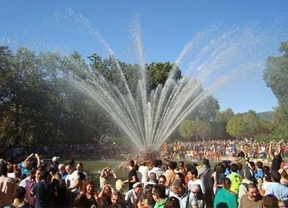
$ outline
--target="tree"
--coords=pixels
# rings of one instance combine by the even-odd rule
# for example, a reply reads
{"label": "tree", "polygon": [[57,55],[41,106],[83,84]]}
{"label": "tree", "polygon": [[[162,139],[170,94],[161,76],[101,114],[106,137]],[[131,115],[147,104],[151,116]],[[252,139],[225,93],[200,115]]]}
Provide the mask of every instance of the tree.
{"label": "tree", "polygon": [[193,137],[200,137],[203,139],[205,139],[209,134],[211,130],[210,124],[206,122],[200,121],[201,120],[194,121],[187,119],[186,119],[182,122],[181,123],[179,129],[179,133],[183,138],[190,139]]}
{"label": "tree", "polygon": [[238,114],[233,117],[228,121],[226,129],[229,134],[234,137],[241,138],[247,137],[248,138],[253,138],[258,135],[262,134],[266,134],[271,132],[271,129],[269,129],[269,126],[267,121],[260,120],[255,111],[250,110],[246,113],[240,114]]}

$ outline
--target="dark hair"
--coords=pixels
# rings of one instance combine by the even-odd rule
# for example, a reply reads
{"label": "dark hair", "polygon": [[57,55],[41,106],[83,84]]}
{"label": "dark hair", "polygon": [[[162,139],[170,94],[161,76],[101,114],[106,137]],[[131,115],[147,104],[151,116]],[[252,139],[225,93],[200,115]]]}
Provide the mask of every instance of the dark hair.
{"label": "dark hair", "polygon": [[155,184],[153,188],[154,188],[154,194],[158,197],[162,199],[166,198],[166,193],[165,195],[166,189],[163,185],[157,184]]}
{"label": "dark hair", "polygon": [[130,160],[129,163],[130,166],[133,167],[134,167],[135,163],[134,160]]}
{"label": "dark hair", "polygon": [[280,173],[279,173],[276,171],[272,171],[271,174],[271,178],[273,182],[278,182],[279,183],[281,179],[281,177]]}
{"label": "dark hair", "polygon": [[266,174],[267,175],[270,171],[270,167],[266,165],[262,167],[262,169],[265,175]]}
{"label": "dark hair", "polygon": [[178,199],[177,198],[172,196],[173,197],[169,197],[166,202],[164,206],[164,208],[180,208],[180,204]]}
{"label": "dark hair", "polygon": [[8,171],[7,164],[6,163],[2,163],[0,167],[0,175],[7,175]]}
{"label": "dark hair", "polygon": [[256,164],[257,168],[263,168],[263,162],[261,161],[257,161]]}
{"label": "dark hair", "polygon": [[228,190],[230,189],[231,185],[231,180],[229,178],[225,178],[224,181],[224,188]]}
{"label": "dark hair", "polygon": [[232,172],[237,172],[239,168],[237,164],[236,163],[232,163],[234,164],[231,164],[230,169]]}
{"label": "dark hair", "polygon": [[198,172],[196,168],[192,168],[191,170],[187,170],[187,172],[190,172],[193,176],[194,174],[196,178],[198,176]]}
{"label": "dark hair", "polygon": [[165,175],[160,175],[158,179],[159,181],[161,177],[162,178],[165,180],[166,183],[167,180]]}
{"label": "dark hair", "polygon": [[277,197],[271,194],[269,194],[267,195],[262,198],[263,208],[279,208],[278,201],[278,199],[276,198]]}
{"label": "dark hair", "polygon": [[25,197],[25,193],[26,191],[24,187],[20,186],[19,186],[15,189],[14,194],[14,198],[21,199],[23,199]]}

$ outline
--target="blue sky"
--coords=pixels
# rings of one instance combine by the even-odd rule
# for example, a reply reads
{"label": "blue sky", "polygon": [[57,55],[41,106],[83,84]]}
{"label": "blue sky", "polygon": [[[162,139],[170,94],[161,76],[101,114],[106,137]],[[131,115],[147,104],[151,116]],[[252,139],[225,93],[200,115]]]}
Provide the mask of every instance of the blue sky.
{"label": "blue sky", "polygon": [[[195,45],[179,64],[184,75],[193,76],[203,68],[208,69],[209,75],[203,82],[203,86],[209,88],[216,79],[233,72],[228,82],[219,84],[215,90],[211,91],[213,95],[219,102],[222,111],[230,106],[235,113],[247,111],[251,109],[257,112],[270,111],[277,105],[277,101],[270,88],[267,88],[262,78],[267,56],[280,56],[278,51],[281,41],[288,41],[288,0],[271,1],[249,0],[236,1],[226,0],[195,0],[171,1],[167,0],[149,1],[140,0],[136,1],[128,0],[119,1],[113,0],[98,1],[92,0],[80,1],[72,0],[54,1],[38,1],[34,0],[16,1],[0,0],[0,45],[9,45],[12,50],[24,45],[36,51],[59,50],[68,54],[75,50],[85,57],[94,53],[104,56],[108,54],[103,42],[107,43],[118,59],[129,62],[133,62],[137,59],[132,40],[135,19],[138,18],[139,26],[141,31],[142,45],[146,63],[155,62],[175,62],[187,44],[191,42]],[[219,58],[212,54],[225,54]],[[248,64],[246,69],[243,64]],[[239,71],[239,67],[244,69]]]}

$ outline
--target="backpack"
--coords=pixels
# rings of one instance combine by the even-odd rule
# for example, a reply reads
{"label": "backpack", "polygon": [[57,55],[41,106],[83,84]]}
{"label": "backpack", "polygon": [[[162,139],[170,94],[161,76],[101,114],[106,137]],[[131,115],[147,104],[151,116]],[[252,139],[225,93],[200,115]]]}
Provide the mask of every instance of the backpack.
{"label": "backpack", "polygon": [[236,193],[237,195],[239,191],[239,185],[240,187],[241,181],[242,181],[240,176],[237,174],[235,174],[233,180],[232,178],[230,190]]}

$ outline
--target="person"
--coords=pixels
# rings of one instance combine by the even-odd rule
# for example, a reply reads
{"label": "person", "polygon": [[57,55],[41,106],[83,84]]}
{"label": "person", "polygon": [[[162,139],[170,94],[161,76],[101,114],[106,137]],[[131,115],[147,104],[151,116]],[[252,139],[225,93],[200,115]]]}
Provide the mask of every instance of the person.
{"label": "person", "polygon": [[100,206],[105,207],[107,207],[111,205],[112,204],[111,200],[112,192],[113,189],[110,184],[106,184],[101,190],[98,195],[98,199]]}
{"label": "person", "polygon": [[143,200],[143,187],[141,183],[140,182],[136,182],[130,190],[126,193],[125,198],[125,204],[130,208],[137,208],[139,202]]}
{"label": "person", "polygon": [[175,197],[169,197],[164,205],[164,208],[180,208],[180,204],[178,199]]}
{"label": "person", "polygon": [[281,165],[281,164],[283,160],[281,156],[281,147],[279,143],[278,143],[275,151],[274,152],[273,154],[272,149],[272,145],[275,143],[272,141],[270,141],[269,148],[269,154],[271,161],[272,159],[271,167],[271,171],[278,171],[280,169]]}
{"label": "person", "polygon": [[152,196],[156,203],[155,204],[154,208],[163,208],[167,200],[167,197],[165,193],[166,192],[166,188],[162,185],[160,185],[156,184],[156,186],[155,184],[152,190]]}
{"label": "person", "polygon": [[159,178],[159,176],[163,175],[164,173],[163,169],[161,168],[162,162],[162,160],[156,159],[154,159],[152,163],[153,163],[153,167],[148,173],[149,177],[151,172],[152,174],[152,172],[156,174],[156,180],[160,179]]}
{"label": "person", "polygon": [[114,179],[117,179],[117,176],[115,172],[108,167],[104,167],[106,168],[103,168],[100,174],[99,179],[100,183],[100,187],[102,189],[107,183],[108,185],[108,180],[110,176],[113,176]]}
{"label": "person", "polygon": [[226,177],[225,172],[225,167],[220,163],[221,164],[217,164],[214,169],[215,169],[214,173],[212,174],[213,188],[214,195],[216,195],[219,190],[223,188],[225,177]]}
{"label": "person", "polygon": [[174,171],[177,165],[177,163],[172,161],[171,161],[169,162],[168,162],[167,166],[168,168],[163,175],[166,177],[166,184],[164,185],[169,186],[170,186],[173,180],[175,180],[175,171]]}
{"label": "person", "polygon": [[87,180],[85,183],[84,189],[82,193],[79,194],[83,194],[85,195],[87,199],[87,203],[86,206],[89,207],[99,207],[97,200],[98,198],[98,193],[95,189],[95,185],[94,182]]}
{"label": "person", "polygon": [[[69,165],[66,165],[65,169],[68,174],[66,178],[65,179],[66,186],[67,188],[67,192],[68,202],[72,203],[73,201],[74,203],[75,198],[80,192],[80,184],[81,186],[80,176],[77,170],[74,170],[74,166],[70,165],[72,164],[67,164]],[[72,204],[68,204],[68,206],[72,207]]]}
{"label": "person", "polygon": [[65,164],[61,163],[58,165],[58,173],[60,176],[62,182],[65,182],[65,180],[68,174],[65,169]]}
{"label": "person", "polygon": [[196,196],[191,192],[186,192],[185,187],[185,185],[179,180],[175,179],[172,183],[170,187],[170,192],[169,197],[174,197],[178,199],[180,204],[180,208],[185,208],[190,206],[193,208],[198,208],[198,202]]}
{"label": "person", "polygon": [[288,187],[283,185],[284,184],[280,184],[281,176],[279,172],[275,171],[271,171],[271,176],[272,184],[268,186],[265,192],[265,195],[269,195],[271,194],[276,196],[278,200],[285,201],[287,201],[288,199]]}
{"label": "person", "polygon": [[276,197],[273,195],[269,194],[269,195],[264,196],[262,199],[263,208],[279,208],[279,203],[277,197]]}
{"label": "person", "polygon": [[253,180],[253,176],[246,171],[244,171],[243,175],[244,177],[239,187],[238,199],[238,203],[240,203],[240,200],[242,196],[246,194],[248,190],[247,191],[248,184],[252,184],[255,183],[251,180]]}
{"label": "person", "polygon": [[211,168],[210,163],[208,159],[204,158],[202,162],[203,163],[202,167],[198,170],[198,178],[203,182],[205,189],[205,200],[207,208],[212,206],[212,196],[213,190],[211,176]]}
{"label": "person", "polygon": [[137,172],[135,168],[134,169],[135,164],[134,160],[130,160],[129,162],[129,166],[128,179],[124,181],[124,183],[128,183],[128,190],[129,190],[133,189],[133,185],[137,182],[139,181],[137,176]]}
{"label": "person", "polygon": [[30,194],[32,187],[35,183],[35,176],[36,172],[35,170],[31,170],[28,176],[20,182],[19,186],[24,187],[26,191],[25,193],[25,197],[24,198],[27,203],[31,206],[35,206],[35,197],[32,197]]}
{"label": "person", "polygon": [[125,199],[124,201],[125,195],[123,195],[123,193],[117,190],[113,190],[112,193],[111,197],[111,201],[112,205],[119,205],[120,207],[124,207],[125,203]]}
{"label": "person", "polygon": [[223,188],[218,191],[215,197],[213,204],[213,208],[237,208],[237,199],[236,195],[232,192],[230,190],[231,182],[229,178],[225,178],[224,181]]}
{"label": "person", "polygon": [[14,192],[14,196],[13,203],[10,205],[3,207],[6,208],[28,208],[30,207],[28,203],[25,203],[24,196],[25,198],[25,193],[26,191],[24,187],[20,186],[18,186],[15,190]]}
{"label": "person", "polygon": [[143,196],[142,200],[138,202],[137,206],[139,207],[137,208],[154,208],[154,206],[156,202],[154,199],[152,192],[154,185],[150,184],[147,184],[144,188]]}
{"label": "person", "polygon": [[247,193],[241,197],[240,201],[239,206],[238,208],[245,208],[249,207],[258,208],[262,208],[262,196],[260,195],[256,185],[253,182],[252,184],[248,184]]}
{"label": "person", "polygon": [[0,207],[3,207],[10,204],[13,200],[13,195],[14,191],[16,188],[17,187],[15,179],[7,177],[8,170],[6,162],[5,162],[0,165],[0,203]]}
{"label": "person", "polygon": [[40,170],[36,172],[37,175],[37,172],[40,172],[40,181],[34,184],[30,193],[32,197],[33,196],[36,196],[36,201],[35,206],[36,208],[51,207],[51,203],[54,202],[50,199],[52,199],[54,194],[54,189],[53,191],[52,186],[49,185],[47,180],[49,175],[49,173],[47,170],[43,169]]}
{"label": "person", "polygon": [[142,184],[143,186],[148,180],[148,176],[149,168],[147,167],[145,162],[143,161],[142,160],[139,164],[138,172],[140,177],[139,176],[139,180]]}
{"label": "person", "polygon": [[239,187],[241,183],[242,179],[237,173],[238,169],[238,165],[236,163],[232,163],[230,168],[231,172],[230,174],[225,177],[228,178],[229,178],[231,182],[230,191],[234,192],[236,196],[237,194],[238,196],[239,188]]}
{"label": "person", "polygon": [[[193,169],[187,170],[187,175],[189,179],[188,186],[188,191],[194,192],[197,199],[198,204],[198,208],[204,208],[205,206],[205,187],[203,181],[197,178],[198,174],[198,172],[196,168],[191,168]],[[191,189],[195,188],[194,189],[194,190]]]}

